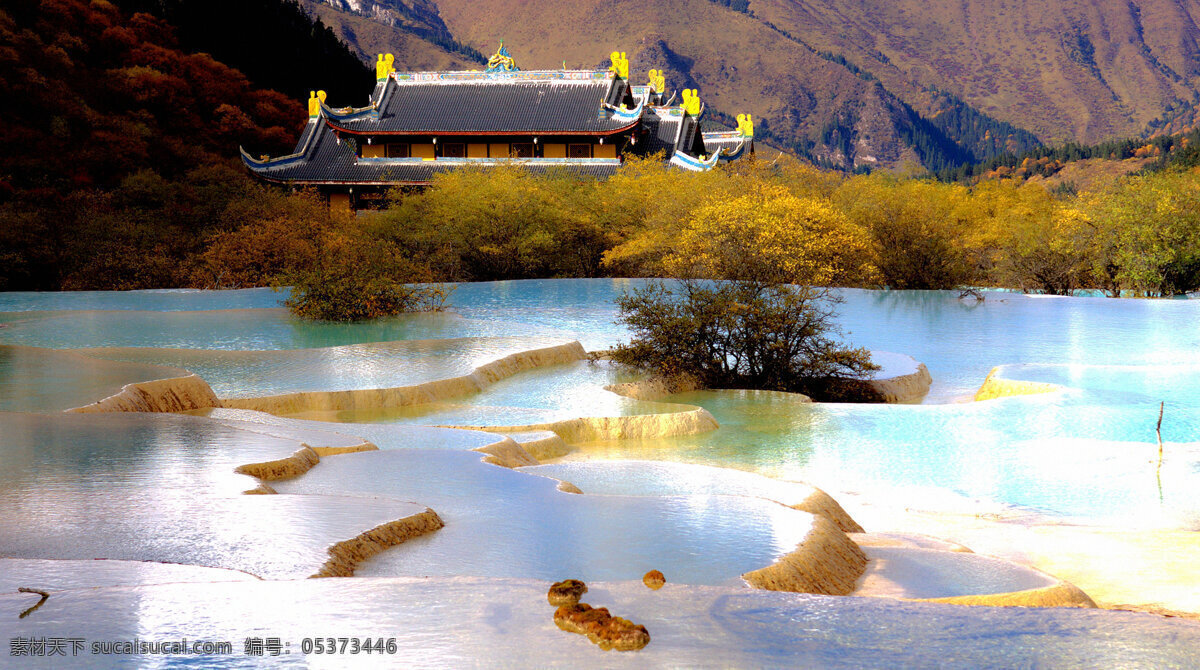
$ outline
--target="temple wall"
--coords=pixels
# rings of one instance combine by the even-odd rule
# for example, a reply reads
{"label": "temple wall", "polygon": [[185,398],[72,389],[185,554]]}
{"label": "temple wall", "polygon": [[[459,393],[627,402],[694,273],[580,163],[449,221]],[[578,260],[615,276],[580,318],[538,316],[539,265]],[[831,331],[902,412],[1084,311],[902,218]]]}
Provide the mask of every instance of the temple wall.
{"label": "temple wall", "polygon": [[488,158],[488,145],[485,143],[472,143],[467,145],[467,158]]}
{"label": "temple wall", "polygon": [[386,145],[382,144],[366,144],[362,146],[362,156],[365,158],[381,158],[386,157]]}
{"label": "temple wall", "polygon": [[431,160],[435,158],[435,147],[432,143],[428,144],[415,144],[410,145],[410,156],[414,158],[431,159]]}
{"label": "temple wall", "polygon": [[567,153],[565,144],[553,143],[548,143],[543,145],[544,147],[544,158],[566,158]]}
{"label": "temple wall", "polygon": [[601,145],[594,146],[593,157],[596,158],[608,158],[612,159],[617,157],[615,145],[609,144],[605,144]]}
{"label": "temple wall", "polygon": [[331,210],[338,211],[343,211],[351,209],[349,193],[331,193],[329,196],[329,205]]}

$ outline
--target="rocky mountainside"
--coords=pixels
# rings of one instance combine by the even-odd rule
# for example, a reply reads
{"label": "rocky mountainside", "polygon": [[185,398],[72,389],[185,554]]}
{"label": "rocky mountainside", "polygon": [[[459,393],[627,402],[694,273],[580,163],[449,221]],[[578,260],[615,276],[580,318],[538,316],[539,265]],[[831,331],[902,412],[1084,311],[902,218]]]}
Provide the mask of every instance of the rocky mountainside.
{"label": "rocky mountainside", "polygon": [[343,40],[365,60],[372,61],[377,53],[392,53],[406,69],[421,70],[470,69],[485,61],[480,51],[457,42],[438,14],[438,7],[430,0],[302,0],[302,5],[311,13],[333,29]]}
{"label": "rocky mountainside", "polygon": [[1152,132],[1168,123],[1174,110],[1190,107],[1200,91],[1200,0],[850,0],[579,0],[569,3],[546,0],[302,0],[364,55],[386,50],[396,53],[403,67],[417,69],[468,66],[504,39],[521,67],[601,66],[612,49],[627,51],[639,76],[652,68],[664,68],[673,87],[698,87],[715,120],[749,110],[766,140],[818,163],[849,169],[868,167],[941,169],[1047,143],[1091,142]]}

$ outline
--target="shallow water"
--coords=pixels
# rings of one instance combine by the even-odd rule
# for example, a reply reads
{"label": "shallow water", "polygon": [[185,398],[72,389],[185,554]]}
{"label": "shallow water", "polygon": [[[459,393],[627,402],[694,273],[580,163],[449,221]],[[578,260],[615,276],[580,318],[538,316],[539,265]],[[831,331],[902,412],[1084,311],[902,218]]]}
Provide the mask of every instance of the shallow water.
{"label": "shallow water", "polygon": [[[52,596],[34,616],[8,623],[11,636],[48,636],[92,640],[233,640],[233,654],[225,656],[123,657],[83,655],[71,661],[84,667],[138,667],[175,666],[237,668],[263,667],[345,667],[348,663],[379,667],[592,667],[764,667],[880,668],[949,666],[979,668],[1046,667],[1193,668],[1200,645],[1200,624],[1135,613],[1069,609],[964,607],[708,587],[651,591],[636,583],[593,583],[585,600],[648,627],[652,642],[638,653],[604,652],[581,636],[565,633],[554,626],[543,580],[327,579],[243,584],[184,584],[75,591]],[[325,637],[396,638],[394,654],[300,654],[303,638]],[[255,657],[242,654],[246,637],[277,637],[291,652],[275,657]],[[37,596],[0,594],[0,609],[14,613],[36,602]],[[21,658],[20,667],[60,667],[63,659]]]}
{"label": "shallow water", "polygon": [[[1200,528],[1200,383],[1200,302],[1039,298],[988,291],[983,302],[963,302],[952,292],[890,292],[846,290],[840,320],[853,344],[911,355],[929,367],[935,384],[923,407],[800,405],[737,393],[686,394],[673,399],[709,408],[723,428],[707,435],[582,446],[584,456],[610,458],[649,458],[739,467],[776,476],[813,481],[831,490],[928,498],[943,495],[1078,520]],[[628,335],[615,321],[614,295],[644,285],[642,280],[539,280],[460,285],[451,298],[451,313],[406,316],[364,324],[301,323],[280,309],[230,309],[268,304],[280,296],[267,290],[228,292],[136,292],[93,295],[20,294],[0,304],[29,311],[0,313],[0,340],[55,347],[140,346],[239,350],[305,349],[286,353],[124,350],[116,356],[178,365],[199,371],[225,395],[393,385],[461,371],[518,343],[475,339],[468,345],[375,342],[436,337],[546,336],[579,338],[590,349],[610,346]],[[572,418],[669,411],[669,406],[628,400],[600,390],[624,377],[580,363],[523,373],[466,398],[420,406],[305,416],[329,420],[464,425],[524,425]],[[1004,376],[1065,385],[1061,393],[976,403],[935,404],[967,399],[997,364]],[[29,375],[8,374],[9,386],[36,389],[30,397],[8,392],[8,407],[25,409],[42,404],[51,408],[92,399],[99,390],[47,381],[29,384]],[[1165,401],[1163,466],[1158,469],[1155,425],[1159,401]],[[104,389],[125,378],[95,378]],[[393,366],[391,353],[402,353],[406,363]],[[65,310],[99,305],[109,311]]]}
{"label": "shallow water", "polygon": [[[963,302],[953,292],[889,292],[846,290],[840,320],[853,344],[911,355],[926,364],[936,381],[924,407],[802,406],[738,393],[684,394],[673,399],[706,407],[721,421],[722,429],[706,435],[584,446],[587,456],[659,459],[734,466],[780,476],[813,481],[837,491],[928,490],[1055,515],[1110,522],[1138,520],[1179,527],[1198,527],[1200,479],[1200,384],[1200,303],[1185,301],[1038,298],[989,292],[983,302]],[[520,345],[512,336],[529,332],[579,338],[590,348],[609,346],[627,335],[614,321],[613,296],[645,284],[634,280],[538,280],[461,285],[451,297],[452,313],[407,316],[365,324],[314,324],[297,321],[280,309],[229,309],[268,304],[280,296],[265,290],[229,292],[137,292],[94,295],[20,294],[0,303],[17,311],[0,314],[0,340],[55,347],[140,346],[242,350],[305,349],[275,353],[127,350],[104,355],[178,365],[201,372],[225,395],[397,385],[457,373]],[[322,419],[465,425],[524,425],[577,417],[669,411],[665,406],[619,398],[600,387],[625,379],[611,370],[581,363],[526,372],[471,396],[425,406],[322,415]],[[969,404],[929,405],[968,397],[996,364],[1010,377],[1063,384],[1061,393]],[[29,398],[7,392],[9,408],[57,407],[92,397],[98,390],[9,371],[8,386],[36,389]],[[1159,471],[1153,429],[1160,400],[1168,406],[1162,429],[1165,459]],[[449,343],[411,342],[432,337],[492,336],[503,333],[509,340],[472,339]],[[106,389],[126,377],[93,378]],[[65,310],[99,305],[110,311]]]}
{"label": "shallow water", "polygon": [[428,340],[408,340],[317,348],[271,351],[230,351],[147,348],[116,348],[82,350],[87,355],[106,359],[171,366],[188,369],[204,378],[220,397],[256,397],[298,392],[394,388],[466,375],[485,364],[515,353],[567,343],[567,339],[495,337]]}
{"label": "shallow water", "polygon": [[445,401],[392,408],[302,413],[295,417],[352,423],[369,422],[432,425],[509,427],[548,423],[582,417],[607,417],[676,412],[690,409],[676,404],[634,400],[606,391],[604,386],[632,381],[643,377],[605,362],[576,361],[534,369],[498,381],[479,392]]}
{"label": "shallow water", "polygon": [[276,485],[277,490],[290,493],[368,495],[420,501],[436,510],[447,524],[438,532],[408,541],[401,551],[385,552],[366,562],[355,573],[360,576],[449,576],[530,577],[555,581],[567,575],[586,580],[638,579],[649,570],[669,566],[678,582],[690,584],[737,584],[741,573],[763,567],[795,548],[809,531],[811,516],[761,499],[702,495],[667,497],[595,497],[559,492],[555,481],[485,464],[476,452],[393,450],[330,458],[305,476]]}
{"label": "shallow water", "polygon": [[254,478],[232,472],[240,464],[284,458],[300,447],[299,441],[236,428],[196,417],[142,414],[52,415],[0,413],[0,437],[6,466],[0,469],[0,507],[6,511],[0,524],[0,554],[16,558],[103,558],[173,562],[241,570],[265,577],[306,577],[327,560],[326,547],[366,529],[425,509],[384,500],[368,507],[351,498],[328,496],[240,495],[258,483]]}
{"label": "shallow water", "polygon": [[75,353],[20,346],[0,345],[0,411],[27,412],[58,412],[83,406],[117,393],[127,384],[186,375],[185,370],[141,363],[103,361]]}

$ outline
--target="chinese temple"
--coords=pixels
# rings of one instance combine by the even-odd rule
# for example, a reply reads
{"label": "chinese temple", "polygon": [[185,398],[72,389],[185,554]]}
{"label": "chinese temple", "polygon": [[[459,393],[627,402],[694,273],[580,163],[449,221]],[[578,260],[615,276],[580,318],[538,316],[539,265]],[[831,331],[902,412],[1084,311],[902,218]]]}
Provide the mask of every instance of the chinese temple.
{"label": "chinese temple", "polygon": [[652,69],[644,86],[631,84],[628,58],[618,51],[611,55],[612,66],[606,70],[519,70],[502,44],[484,71],[396,72],[392,54],[377,56],[376,83],[367,106],[359,108],[331,108],[323,91],[310,92],[308,122],[292,154],[278,157],[242,155],[244,163],[257,177],[272,183],[315,188],[328,196],[331,206],[357,209],[371,207],[389,187],[427,187],[436,174],[469,166],[517,165],[532,171],[566,170],[572,173],[602,178],[612,175],[627,156],[661,155],[673,165],[686,170],[706,170],[753,150],[753,122],[749,115],[739,115],[735,131],[703,132],[699,124],[704,108],[695,89],[668,94],[663,74]]}

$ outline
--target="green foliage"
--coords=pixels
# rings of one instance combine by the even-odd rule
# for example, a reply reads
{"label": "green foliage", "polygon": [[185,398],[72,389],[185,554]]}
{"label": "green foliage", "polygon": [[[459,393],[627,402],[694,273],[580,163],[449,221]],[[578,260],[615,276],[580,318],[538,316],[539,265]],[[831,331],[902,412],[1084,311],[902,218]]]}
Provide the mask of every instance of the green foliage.
{"label": "green foliage", "polygon": [[246,74],[256,85],[280,91],[295,100],[307,100],[309,90],[320,88],[328,92],[331,102],[342,104],[361,104],[374,82],[374,72],[348,49],[335,34],[318,19],[311,18],[295,0],[115,0],[115,4],[130,13],[141,12],[159,17],[176,28],[180,47],[189,52],[205,52]]}
{"label": "green foliage", "polygon": [[708,282],[686,280],[670,285],[659,281],[618,298],[619,320],[631,328],[633,341],[617,346],[610,355],[614,361],[653,372],[667,378],[687,375],[709,388],[761,389],[804,393],[817,399],[837,399],[848,381],[861,380],[875,368],[866,349],[846,349],[837,339],[833,297],[820,290],[792,285],[746,281]]}
{"label": "green foliage", "polygon": [[1096,251],[1092,256],[1093,272],[1103,280],[1103,287],[1115,294],[1123,290],[1139,296],[1172,296],[1200,289],[1200,173],[1192,172],[1169,172],[1135,177],[1120,183],[1105,193],[1087,198],[1081,203],[1084,213],[1096,228]]}
{"label": "green foliage", "polygon": [[601,254],[615,243],[626,224],[620,217],[622,210],[605,184],[592,179],[582,179],[564,172],[537,176],[517,166],[503,166],[493,169],[461,170],[437,176],[432,186],[419,196],[402,196],[399,204],[380,217],[381,234],[388,235],[441,277],[452,280],[476,281],[556,276],[590,277],[599,275]]}
{"label": "green foliage", "polygon": [[447,286],[413,283],[423,277],[420,268],[396,254],[396,250],[380,240],[358,235],[326,235],[317,251],[315,263],[292,270],[281,277],[281,281],[291,285],[291,294],[285,303],[292,312],[304,318],[327,321],[358,321],[394,315],[405,312],[441,310],[451,291]]}
{"label": "green foliage", "polygon": [[916,180],[902,180],[882,175],[857,176],[843,183],[834,197],[834,202],[844,211],[851,222],[869,232],[881,283],[893,289],[940,289],[951,288],[967,281],[970,275],[964,234],[969,228],[968,213],[964,206],[967,196],[965,189]]}

